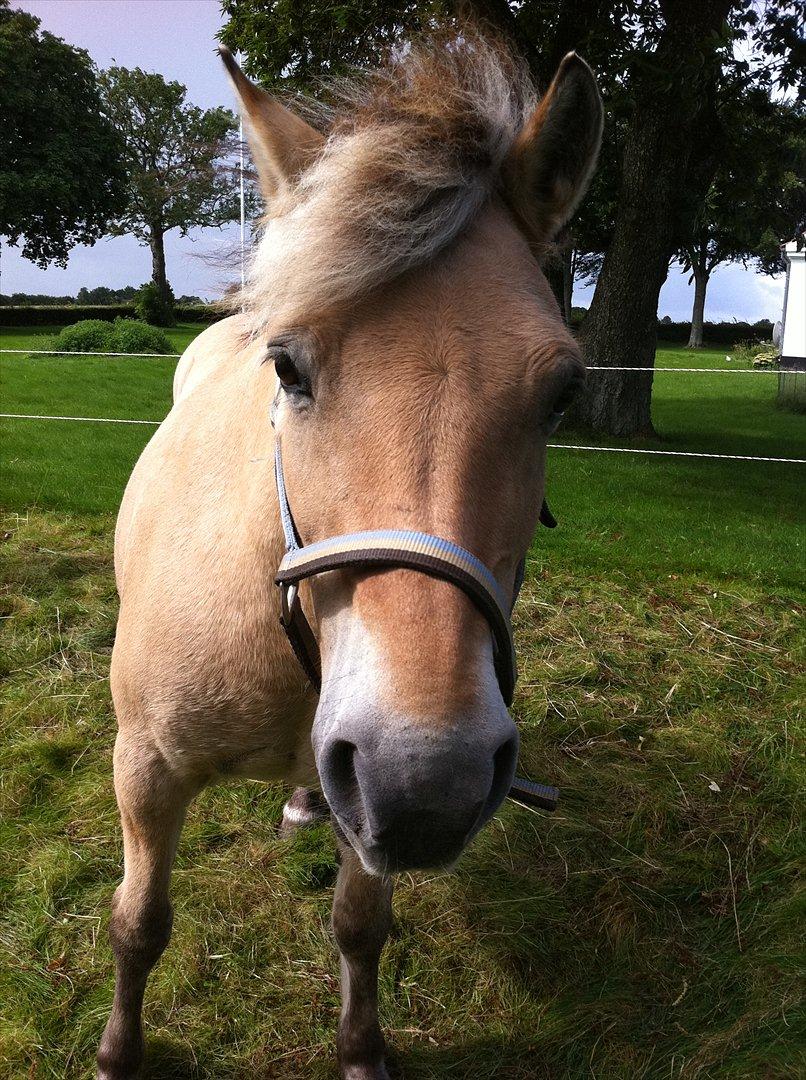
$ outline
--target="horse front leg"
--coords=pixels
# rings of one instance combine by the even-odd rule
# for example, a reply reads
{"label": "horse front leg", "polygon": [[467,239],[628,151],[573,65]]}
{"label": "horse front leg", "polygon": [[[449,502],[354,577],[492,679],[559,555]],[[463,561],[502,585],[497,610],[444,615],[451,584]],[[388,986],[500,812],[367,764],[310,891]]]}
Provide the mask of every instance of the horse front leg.
{"label": "horse front leg", "polygon": [[185,814],[193,792],[171,774],[158,750],[138,739],[132,740],[119,733],[115,748],[115,788],[123,826],[124,852],[124,878],[113,898],[109,933],[116,964],[114,1004],[97,1053],[98,1080],[134,1080],[140,1073],[145,1054],[141,1015],[147,977],[170,940],[172,924],[172,909],[169,898],[170,875]]}
{"label": "horse front leg", "polygon": [[379,958],[391,926],[392,881],[366,874],[352,847],[339,838],[340,864],[333,905],[333,930],[340,951],[342,1007],[337,1042],[341,1080],[390,1080],[384,1061],[385,1045],[379,1025],[377,991]]}

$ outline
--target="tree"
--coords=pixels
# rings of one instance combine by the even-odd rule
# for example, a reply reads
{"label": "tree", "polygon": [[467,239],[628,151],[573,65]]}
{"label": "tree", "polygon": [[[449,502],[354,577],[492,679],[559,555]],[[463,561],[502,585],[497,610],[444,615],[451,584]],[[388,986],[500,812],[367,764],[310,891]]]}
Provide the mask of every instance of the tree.
{"label": "tree", "polygon": [[725,263],[752,260],[758,269],[768,274],[784,270],[779,241],[791,235],[806,209],[806,113],[801,105],[773,101],[764,88],[754,87],[741,95],[730,91],[723,107],[722,127],[728,136],[722,140],[717,171],[696,217],[692,231],[676,256],[678,261],[696,286],[688,348],[701,348],[707,287],[714,268]]}
{"label": "tree", "polygon": [[105,306],[132,302],[137,295],[140,287],[130,286],[115,290],[105,286],[98,286],[91,289],[84,287],[80,288],[74,302],[80,305]]}
{"label": "tree", "polygon": [[166,232],[178,228],[183,236],[193,227],[219,227],[239,216],[238,194],[230,159],[234,146],[232,135],[238,124],[231,111],[218,107],[207,111],[185,103],[186,88],[176,81],[168,82],[160,75],[113,66],[99,77],[105,115],[121,134],[125,145],[124,159],[128,178],[128,206],[115,222],[114,234],[132,234],[152,250],[152,279],[165,303],[169,303],[171,294],[166,273],[164,239]]}
{"label": "tree", "polygon": [[[602,247],[605,251],[589,313],[580,332],[590,367],[654,367],[658,298],[673,254],[687,234],[717,169],[720,122],[716,107],[717,90],[726,77],[767,86],[774,78],[780,87],[798,85],[798,56],[804,48],[798,32],[800,3],[754,3],[749,0],[623,0],[603,7],[595,0],[566,0],[558,5],[554,49],[543,47],[549,56],[571,46],[586,52],[606,75],[603,87],[610,125],[624,103],[624,134],[614,191],[612,228]],[[651,432],[651,372],[598,371],[577,411],[577,419],[596,430],[623,435]],[[541,9],[546,16],[551,5],[525,1],[518,14]],[[607,232],[607,222],[600,219],[597,230]],[[608,124],[606,146],[613,133]]]}
{"label": "tree", "polygon": [[244,51],[243,68],[251,77],[276,90],[312,93],[322,93],[327,80],[350,73],[359,66],[374,66],[387,50],[399,44],[402,36],[422,30],[432,18],[449,15],[454,5],[447,0],[359,0],[336,4],[328,0],[222,0],[222,12],[228,21],[219,37],[234,51]]}
{"label": "tree", "polygon": [[76,243],[92,244],[107,232],[109,222],[125,205],[125,176],[121,162],[123,143],[102,112],[95,71],[88,54],[39,29],[40,20],[25,12],[9,9],[8,0],[0,0],[0,181],[0,233],[14,246],[22,241],[22,255],[43,268],[53,261],[64,266],[69,251]]}

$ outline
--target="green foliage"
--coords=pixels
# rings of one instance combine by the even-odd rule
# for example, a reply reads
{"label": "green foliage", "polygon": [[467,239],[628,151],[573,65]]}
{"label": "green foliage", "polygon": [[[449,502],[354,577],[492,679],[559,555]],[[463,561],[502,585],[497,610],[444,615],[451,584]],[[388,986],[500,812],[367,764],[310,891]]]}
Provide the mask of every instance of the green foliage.
{"label": "green foliage", "polygon": [[185,323],[193,323],[210,324],[228,316],[229,312],[215,305],[200,302],[196,303],[187,302],[183,296],[177,304],[174,310],[178,321]]}
{"label": "green foliage", "polygon": [[83,286],[78,292],[74,302],[81,305],[99,305],[129,303],[135,300],[140,287],[134,286],[129,286],[119,289],[112,289],[105,286],[100,286],[90,289]]}
{"label": "green foliage", "polygon": [[112,345],[114,329],[113,324],[107,321],[92,319],[85,319],[66,327],[57,335],[52,344],[54,350],[65,352],[109,352],[114,351]]}
{"label": "green foliage", "polygon": [[130,319],[117,318],[112,322],[101,320],[83,320],[62,329],[53,342],[51,347],[60,352],[116,352],[136,354],[152,353],[167,354],[174,351],[170,341],[163,332],[155,327]]}
{"label": "green foliage", "polygon": [[92,244],[107,231],[110,221],[125,210],[126,195],[122,162],[123,143],[113,125],[102,115],[95,70],[87,53],[39,29],[40,20],[25,12],[9,9],[8,0],[0,0],[0,112],[4,118],[0,131],[0,233],[14,245],[21,243],[23,255],[43,268],[53,261],[64,266],[68,252],[75,244]]}
{"label": "green foliage", "polygon": [[161,75],[113,66],[99,76],[104,113],[120,133],[125,142],[124,159],[128,174],[129,202],[125,213],[118,218],[115,231],[121,234],[131,233],[142,240],[149,240],[154,227],[166,231],[177,227],[184,236],[190,228],[219,226],[238,216],[239,206],[234,178],[226,166],[225,158],[232,148],[227,138],[237,129],[237,121],[229,110],[221,108],[207,110],[185,103],[187,88],[175,81],[168,82]]}
{"label": "green foliage", "polygon": [[[705,343],[712,346],[721,345],[732,347],[743,341],[767,342],[771,340],[773,324],[767,320],[760,320],[753,324],[734,320],[727,322],[705,322],[703,329]],[[689,340],[691,329],[691,322],[674,322],[670,320],[658,322],[658,336],[660,340],[670,343],[683,343]]]}
{"label": "green foliage", "polygon": [[399,42],[402,36],[424,29],[433,17],[449,15],[453,5],[447,0],[357,0],[335,4],[327,0],[222,0],[222,12],[228,21],[219,37],[234,51],[243,51],[245,71],[252,77],[270,87],[317,93],[323,91],[323,81],[350,73],[357,67],[375,66],[382,55]]}
{"label": "green foliage", "polygon": [[0,307],[15,306],[62,306],[75,303],[75,298],[70,296],[57,296],[46,294],[30,294],[17,292],[9,295],[0,293]]}
{"label": "green foliage", "polygon": [[[85,318],[101,319],[112,321],[118,317],[133,318],[137,315],[133,305],[69,306],[47,306],[40,307],[0,307],[0,327],[64,326]],[[173,311],[177,322],[210,324],[226,316],[226,312],[212,305],[198,304],[177,304]]]}
{"label": "green foliage", "polygon": [[730,354],[731,360],[739,366],[746,367],[769,367],[774,365],[780,355],[778,348],[769,342],[748,339],[737,342]]}
{"label": "green foliage", "polygon": [[70,304],[63,306],[30,306],[10,307],[0,306],[0,327],[17,327],[46,326],[59,327],[74,323],[82,319],[113,321],[116,317],[135,317],[134,305],[79,306]]}
{"label": "green foliage", "polygon": [[[134,302],[142,286],[129,285],[120,289],[114,289],[104,286],[100,286],[92,288],[82,287],[75,296],[55,296],[44,294],[15,293],[8,295],[0,293],[0,307],[15,306],[76,306],[89,307],[93,306],[124,305]],[[204,306],[205,302],[200,297],[193,295],[182,295],[175,303],[181,306]]]}
{"label": "green foliage", "polygon": [[113,323],[113,351],[135,354],[168,354],[174,351],[172,344],[164,332],[156,326],[140,321],[118,318]]}
{"label": "green foliage", "polygon": [[137,295],[135,306],[138,317],[151,325],[161,327],[169,327],[175,325],[176,320],[173,309],[173,293],[167,285],[166,296],[160,289],[156,282],[150,282],[141,287]]}
{"label": "green foliage", "polygon": [[752,259],[758,269],[768,273],[780,273],[785,266],[780,250],[780,240],[792,239],[806,209],[806,107],[789,102],[773,101],[765,89],[753,86],[743,92],[730,82],[721,89],[720,120],[715,171],[704,200],[693,220],[692,231],[676,257],[684,268],[707,278],[719,264]]}

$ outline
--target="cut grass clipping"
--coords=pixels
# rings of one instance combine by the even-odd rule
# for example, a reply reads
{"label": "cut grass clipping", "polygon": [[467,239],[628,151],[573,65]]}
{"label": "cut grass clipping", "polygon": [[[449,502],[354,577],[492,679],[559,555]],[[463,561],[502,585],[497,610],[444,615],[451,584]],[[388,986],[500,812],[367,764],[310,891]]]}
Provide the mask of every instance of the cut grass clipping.
{"label": "cut grass clipping", "polygon": [[[561,805],[554,817],[506,803],[450,876],[401,879],[395,898],[395,925],[381,967],[381,1016],[397,1066],[409,1080],[540,1080],[544,1078],[782,1080],[803,1074],[798,863],[803,851],[802,590],[802,467],[637,458],[555,450],[549,460],[549,496],[562,528],[537,534],[515,620],[521,675],[514,712],[523,736],[521,773],[561,787]],[[8,420],[3,424],[2,673],[0,703],[0,1078],[87,1080],[112,996],[112,959],[106,936],[110,896],[120,877],[122,851],[111,777],[112,718],[107,678],[117,608],[110,555],[114,508],[148,430]],[[334,1076],[333,1045],[339,1006],[336,954],[328,929],[336,855],[327,827],[281,842],[276,834],[286,790],[242,782],[206,791],[191,808],[174,875],[175,937],[149,983],[145,1013],[149,1078],[320,1080]],[[656,447],[803,456],[802,419],[775,410],[775,376],[656,376]],[[168,406],[172,361],[77,358],[3,359],[3,411],[160,417]],[[691,353],[665,352],[658,362],[691,365]],[[697,355],[697,363],[725,363],[717,352]]]}

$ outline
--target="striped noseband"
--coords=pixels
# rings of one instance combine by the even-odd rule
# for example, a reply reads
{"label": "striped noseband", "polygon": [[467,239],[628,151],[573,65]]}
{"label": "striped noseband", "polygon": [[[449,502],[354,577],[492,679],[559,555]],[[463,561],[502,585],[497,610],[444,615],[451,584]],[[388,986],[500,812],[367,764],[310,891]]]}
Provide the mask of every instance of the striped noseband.
{"label": "striped noseband", "polygon": [[[450,582],[463,591],[486,618],[492,632],[496,675],[505,704],[511,706],[518,674],[510,616],[523,581],[525,559],[518,567],[513,595],[510,601],[487,566],[467,550],[443,538],[411,530],[374,530],[341,535],[303,546],[293,519],[284,478],[280,440],[278,436],[275,451],[275,476],[286,551],[275,576],[275,582],[281,589],[281,623],[296,657],[316,691],[321,690],[321,656],[316,638],[299,601],[298,583],[318,574],[344,568],[371,569],[386,567],[407,568]],[[558,789],[516,779],[510,794],[513,798],[551,810],[556,808]],[[544,500],[539,520],[548,527],[555,527],[556,523]]]}

